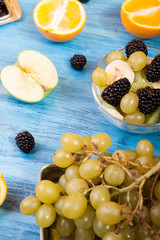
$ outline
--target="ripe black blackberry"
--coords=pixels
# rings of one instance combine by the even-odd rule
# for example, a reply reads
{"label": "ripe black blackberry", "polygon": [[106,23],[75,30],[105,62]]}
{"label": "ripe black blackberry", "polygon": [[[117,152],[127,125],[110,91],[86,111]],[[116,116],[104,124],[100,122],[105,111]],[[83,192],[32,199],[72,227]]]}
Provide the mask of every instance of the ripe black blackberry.
{"label": "ripe black blackberry", "polygon": [[25,132],[18,133],[15,139],[16,140],[16,144],[20,149],[22,151],[25,153],[29,153],[33,148],[35,144],[34,139],[34,137],[27,131],[23,131]]}
{"label": "ripe black blackberry", "polygon": [[70,63],[73,68],[79,71],[82,71],[84,66],[87,62],[87,60],[85,56],[83,55],[76,54],[70,59]]}
{"label": "ripe black blackberry", "polygon": [[110,104],[116,107],[117,106],[119,105],[121,100],[124,95],[128,93],[131,86],[131,85],[128,79],[126,78],[122,78],[118,80],[113,83],[106,88],[104,90],[101,95],[104,100]]}
{"label": "ripe black blackberry", "polygon": [[78,0],[83,3],[86,3],[90,0]]}
{"label": "ripe black blackberry", "polygon": [[137,92],[139,99],[139,108],[140,112],[144,113],[145,114],[150,114],[154,112],[160,105],[160,89],[152,89],[149,87],[144,87],[146,88],[142,88],[137,91]]}
{"label": "ripe black blackberry", "polygon": [[128,58],[129,58],[129,56],[133,53],[137,51],[140,51],[146,54],[147,57],[148,53],[147,47],[143,41],[139,39],[133,39],[132,41],[128,42],[126,46],[125,47],[125,52]]}
{"label": "ripe black blackberry", "polygon": [[160,80],[160,54],[156,56],[155,57],[150,64],[147,69],[146,76],[147,80],[151,82],[156,82]]}

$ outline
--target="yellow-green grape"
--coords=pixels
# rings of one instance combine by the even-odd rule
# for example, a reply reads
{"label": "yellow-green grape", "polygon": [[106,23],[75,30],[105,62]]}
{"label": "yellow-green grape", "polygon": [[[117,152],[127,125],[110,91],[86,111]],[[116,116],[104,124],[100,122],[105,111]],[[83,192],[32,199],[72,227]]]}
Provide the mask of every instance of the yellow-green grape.
{"label": "yellow-green grape", "polygon": [[104,152],[104,156],[108,157],[112,157],[112,154],[108,152]]}
{"label": "yellow-green grape", "polygon": [[68,167],[65,172],[65,177],[67,181],[68,181],[74,178],[79,178],[80,177],[79,170],[79,166],[75,165],[72,165]]}
{"label": "yellow-green grape", "polygon": [[90,194],[90,202],[92,206],[96,209],[97,209],[97,208],[100,203],[110,201],[110,194],[107,188],[103,186],[97,186],[95,187],[94,187]]}
{"label": "yellow-green grape", "polygon": [[65,152],[63,149],[60,149],[56,151],[53,156],[53,161],[55,164],[57,166],[61,168],[65,168],[69,166],[74,162],[74,158],[72,154],[70,153]]}
{"label": "yellow-green grape", "polygon": [[64,173],[62,176],[61,174],[61,177],[59,179],[59,183],[65,193],[66,191],[66,187],[67,181]]}
{"label": "yellow-green grape", "polygon": [[56,223],[56,229],[59,234],[63,237],[66,237],[72,234],[74,230],[75,227],[74,222],[73,220],[60,216],[59,216]]}
{"label": "yellow-green grape", "polygon": [[97,217],[95,217],[93,224],[93,228],[95,233],[98,237],[103,238],[104,235],[108,232],[113,232],[115,229],[115,225],[106,225],[102,223],[102,222],[97,219]]}
{"label": "yellow-green grape", "polygon": [[155,165],[160,161],[160,158],[157,156],[153,156],[153,160]]}
{"label": "yellow-green grape", "polygon": [[152,222],[156,227],[160,227],[160,205],[155,205],[157,206],[152,206],[150,210],[150,218]]}
{"label": "yellow-green grape", "polygon": [[126,240],[120,235],[118,235],[112,232],[110,232],[106,233],[103,237],[102,240]]}
{"label": "yellow-green grape", "polygon": [[129,157],[127,153],[125,152],[127,151],[121,150],[117,150],[112,154],[112,158],[117,161],[119,162],[124,166],[126,166],[128,161],[129,161]]}
{"label": "yellow-green grape", "polygon": [[148,207],[144,206],[143,205],[142,212],[137,211],[136,214],[137,216],[135,217],[139,216],[137,217],[141,217],[141,213],[142,214],[146,222],[149,223],[151,222],[150,217],[150,211]]}
{"label": "yellow-green grape", "polygon": [[160,181],[158,181],[155,186],[154,190],[154,194],[157,199],[160,200]]}
{"label": "yellow-green grape", "polygon": [[147,63],[147,59],[146,54],[142,53],[144,52],[138,51],[133,53],[132,53],[129,58],[128,61],[129,66],[131,67],[133,71],[139,71],[143,69],[146,65]]}
{"label": "yellow-green grape", "polygon": [[145,166],[152,168],[154,166],[154,162],[152,158],[149,156],[141,156],[136,159],[136,164],[137,162],[140,166],[137,167],[137,169],[139,172],[144,174],[148,172],[149,170],[149,168],[142,167]]}
{"label": "yellow-green grape", "polygon": [[78,193],[82,193],[89,188],[88,185],[88,184],[84,179],[80,178],[74,178],[72,179],[67,182],[66,189],[67,194]]}
{"label": "yellow-green grape", "polygon": [[128,206],[122,205],[121,208],[121,221],[122,221],[130,217],[132,213],[132,209]]}
{"label": "yellow-green grape", "polygon": [[92,184],[97,185],[101,183],[101,177],[99,176],[91,181],[94,183]]}
{"label": "yellow-green grape", "polygon": [[144,229],[144,225],[139,225],[141,226],[137,226],[135,229],[135,239],[137,240],[141,240],[146,238],[147,237],[152,237],[152,235],[149,229],[145,228]]}
{"label": "yellow-green grape", "polygon": [[83,145],[83,141],[81,137],[78,135],[74,133],[66,133],[66,134],[62,136],[61,143],[62,147],[64,150],[65,151],[70,153],[74,153],[78,152],[82,149]]}
{"label": "yellow-green grape", "polygon": [[118,186],[123,183],[125,177],[125,173],[123,169],[119,166],[115,164],[110,164],[112,165],[107,166],[104,172],[104,178],[107,183],[114,186]]}
{"label": "yellow-green grape", "polygon": [[111,139],[109,135],[105,133],[99,133],[95,135],[92,139],[92,145],[93,149],[100,151],[98,152],[103,152],[108,150],[111,144]]}
{"label": "yellow-green grape", "polygon": [[126,227],[120,228],[119,231],[119,235],[121,235],[124,239],[125,240],[135,240],[135,236],[134,229],[132,229],[128,226]]}
{"label": "yellow-green grape", "polygon": [[151,142],[147,140],[140,140],[142,141],[138,142],[136,150],[139,157],[140,156],[148,156],[153,157],[154,153],[154,148]]}
{"label": "yellow-green grape", "polygon": [[[125,176],[123,184],[124,186],[128,186],[133,182],[132,178],[128,175],[128,173],[125,173]],[[135,179],[141,176],[140,175],[140,174],[137,169],[133,168],[134,169],[130,169],[129,173],[130,172],[131,174]]]}
{"label": "yellow-green grape", "polygon": [[[92,151],[91,140],[92,142],[92,137],[87,135],[83,136],[82,137],[82,138],[84,146],[82,147],[85,147],[85,150],[90,151]],[[81,150],[82,153],[85,153],[83,152],[85,151]]]}
{"label": "yellow-green grape", "polygon": [[95,217],[95,213],[94,209],[90,206],[87,206],[87,207],[83,215],[79,218],[74,220],[74,222],[76,226],[76,227],[86,229],[88,229],[92,227],[94,218]]}
{"label": "yellow-green grape", "polygon": [[128,156],[129,161],[131,162],[135,162],[135,160],[136,160],[138,156],[136,152],[136,151],[131,150],[127,150],[125,151]]}
{"label": "yellow-green grape", "polygon": [[60,190],[58,186],[54,183],[48,180],[43,180],[39,182],[36,187],[35,190],[36,195],[39,200],[44,203],[49,204],[53,203],[57,201],[60,195]]}
{"label": "yellow-green grape", "polygon": [[86,209],[87,205],[87,200],[84,195],[83,195],[79,193],[74,193],[72,194],[67,196],[63,203],[62,208],[62,212],[64,216],[70,219],[76,219],[82,216],[84,213]]}
{"label": "yellow-green grape", "polygon": [[[139,194],[138,191],[132,190],[129,195],[129,202],[132,209],[132,210],[135,209],[136,206],[139,198]],[[119,204],[121,204],[121,205],[126,203],[127,201],[127,194],[125,191],[124,193],[120,193],[119,196]]]}
{"label": "yellow-green grape", "polygon": [[20,210],[22,214],[30,216],[28,215],[32,215],[35,214],[37,210],[41,205],[41,203],[37,197],[33,196],[30,196],[22,200],[21,204],[20,205]]}
{"label": "yellow-green grape", "polygon": [[120,105],[121,110],[125,113],[130,114],[136,111],[137,107],[138,109],[139,100],[138,96],[134,93],[127,93],[126,96],[125,94],[121,100]]}
{"label": "yellow-green grape", "polygon": [[121,51],[115,50],[117,51],[114,51],[110,53],[107,55],[107,59],[106,59],[108,64],[112,62],[112,61],[119,60],[125,61],[125,56]]}
{"label": "yellow-green grape", "polygon": [[36,211],[35,220],[36,218],[36,222],[39,227],[46,228],[52,225],[55,220],[56,216],[56,212],[54,206],[45,204],[44,204]]}
{"label": "yellow-green grape", "polygon": [[52,226],[49,228],[49,232],[50,240],[59,240],[60,239],[60,235],[59,234],[55,228],[55,226]]}
{"label": "yellow-green grape", "polygon": [[104,202],[99,204],[96,210],[96,215],[99,221],[100,221],[104,224],[108,225],[112,225],[120,223],[121,219],[121,206],[118,204],[114,202],[110,201],[111,202]]}
{"label": "yellow-green grape", "polygon": [[61,196],[55,203],[55,209],[57,214],[61,216],[63,216],[62,209],[62,207],[63,203],[67,196]]}
{"label": "yellow-green grape", "polygon": [[95,234],[93,230],[93,228],[86,229],[80,228],[76,228],[75,235],[75,239],[78,240],[94,240],[95,238]]}
{"label": "yellow-green grape", "polygon": [[79,171],[80,175],[83,179],[86,179],[91,180],[96,178],[101,174],[102,170],[101,164],[99,160],[94,159],[90,159],[85,161],[80,165]]}
{"label": "yellow-green grape", "polygon": [[95,84],[99,86],[106,86],[107,84],[108,77],[106,72],[105,70],[101,68],[96,68],[98,69],[95,69],[92,75],[92,79]]}
{"label": "yellow-green grape", "polygon": [[145,115],[142,113],[137,109],[136,111],[130,114],[126,114],[124,118],[125,121],[129,123],[136,124],[143,124],[145,120]]}

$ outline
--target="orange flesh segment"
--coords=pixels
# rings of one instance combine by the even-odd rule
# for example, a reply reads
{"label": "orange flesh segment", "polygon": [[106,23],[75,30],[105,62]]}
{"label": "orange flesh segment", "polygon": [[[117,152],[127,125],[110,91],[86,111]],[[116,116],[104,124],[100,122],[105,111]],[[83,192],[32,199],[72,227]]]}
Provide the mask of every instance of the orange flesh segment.
{"label": "orange flesh segment", "polygon": [[1,206],[5,199],[7,192],[7,186],[4,178],[1,172],[0,175],[0,206]]}
{"label": "orange flesh segment", "polygon": [[124,8],[125,6],[125,11],[130,13],[142,10],[143,9],[147,9],[155,7],[160,7],[160,1],[158,0],[130,0],[132,1],[128,1],[125,5]]}

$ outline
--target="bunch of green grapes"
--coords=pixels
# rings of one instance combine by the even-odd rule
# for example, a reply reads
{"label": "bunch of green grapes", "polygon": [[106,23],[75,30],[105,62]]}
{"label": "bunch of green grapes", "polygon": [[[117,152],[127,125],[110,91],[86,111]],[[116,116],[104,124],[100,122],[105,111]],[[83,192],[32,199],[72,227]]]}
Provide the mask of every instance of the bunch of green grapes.
{"label": "bunch of green grapes", "polygon": [[116,150],[113,154],[106,152],[109,148],[111,144],[111,139],[107,133],[97,133],[94,137],[86,136],[81,137],[73,133],[67,133],[62,137],[61,142],[62,148],[55,152],[53,159],[56,166],[64,169],[64,173],[59,179],[56,184],[48,180],[43,180],[38,183],[35,189],[36,197],[32,196],[28,197],[21,202],[20,207],[21,212],[26,215],[31,215],[35,214],[35,218],[38,225],[43,228],[49,228],[50,235],[50,239],[57,239],[92,240],[96,239],[109,240],[152,240],[150,239],[160,240],[160,158],[154,155],[154,149],[152,143],[144,139],[138,143],[136,151],[130,150]]}

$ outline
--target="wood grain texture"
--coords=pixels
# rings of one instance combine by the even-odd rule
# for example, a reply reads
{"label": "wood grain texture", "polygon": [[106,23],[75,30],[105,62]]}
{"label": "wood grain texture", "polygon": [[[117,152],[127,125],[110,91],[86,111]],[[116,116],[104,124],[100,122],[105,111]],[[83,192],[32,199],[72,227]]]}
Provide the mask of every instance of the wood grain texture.
{"label": "wood grain texture", "polygon": [[[118,129],[108,123],[96,107],[93,98],[91,90],[91,78],[92,72],[99,60],[110,51],[125,45],[130,40],[133,38],[122,26],[120,18],[120,7],[123,0],[91,0],[84,5],[87,12],[87,22],[85,28],[79,36],[70,42],[64,43],[53,43],[44,38],[38,31],[34,23],[32,16],[33,9],[39,0],[19,0],[23,15],[21,20],[16,22],[1,26],[0,45],[0,71],[4,66],[15,63],[19,53],[25,49],[31,49],[39,51],[49,57],[55,65],[59,74],[59,82],[55,90],[45,99],[41,102],[36,104],[31,104],[23,103],[15,99],[7,93],[0,82],[0,170],[4,175],[6,179],[8,187],[8,192],[6,200],[0,209],[0,240],[7,240],[11,239],[22,240],[39,240],[39,228],[36,226],[34,217],[26,217],[19,213],[19,203],[26,196],[34,194],[34,190],[38,180],[38,174],[41,168],[45,165],[52,162],[53,153],[60,148],[60,140],[62,135],[67,132],[73,132],[83,135],[89,134],[92,136],[99,132],[106,132],[112,137],[112,144],[110,151],[117,149],[135,149],[138,141],[142,139],[147,139],[151,141],[156,149],[154,153],[160,156],[160,133],[145,135],[135,135],[129,134]],[[15,137],[17,133],[26,129],[35,136],[36,146],[33,152],[27,155],[21,152],[15,145]],[[69,64],[69,60],[75,52],[86,55],[88,62],[83,72],[79,72],[71,68]],[[144,41],[149,45],[160,46],[160,37]]]}

